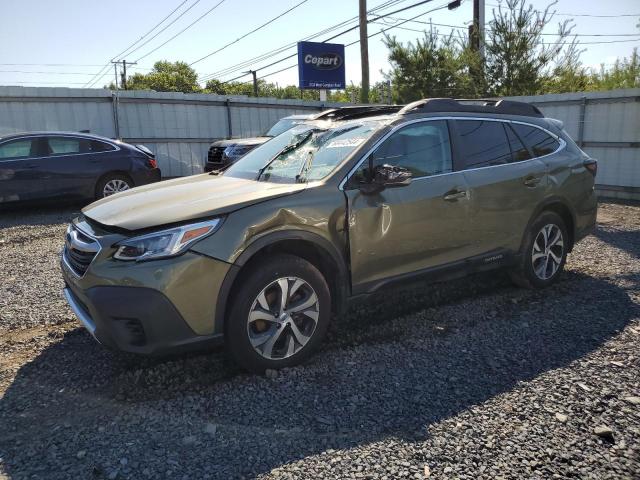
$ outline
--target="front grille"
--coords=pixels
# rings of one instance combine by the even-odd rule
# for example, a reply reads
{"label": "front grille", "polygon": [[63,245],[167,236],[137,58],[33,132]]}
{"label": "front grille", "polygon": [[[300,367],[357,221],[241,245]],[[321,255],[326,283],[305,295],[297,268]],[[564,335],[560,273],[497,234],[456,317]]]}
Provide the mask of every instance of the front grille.
{"label": "front grille", "polygon": [[213,163],[219,164],[223,164],[223,154],[226,147],[216,146],[211,146],[208,152],[208,162]]}
{"label": "front grille", "polygon": [[73,225],[70,225],[66,233],[65,244],[63,255],[64,259],[71,270],[78,276],[83,276],[100,249],[100,245],[97,241],[85,234]]}

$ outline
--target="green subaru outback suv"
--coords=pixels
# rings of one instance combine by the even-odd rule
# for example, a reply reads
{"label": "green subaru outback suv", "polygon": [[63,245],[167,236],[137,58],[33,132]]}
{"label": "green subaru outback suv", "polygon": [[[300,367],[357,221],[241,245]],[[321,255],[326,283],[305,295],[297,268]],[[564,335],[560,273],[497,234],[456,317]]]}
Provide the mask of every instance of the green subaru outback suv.
{"label": "green subaru outback suv", "polygon": [[228,169],[136,188],[90,204],[68,227],[61,263],[68,303],[90,333],[104,345],[131,352],[154,353],[186,349],[223,340],[237,362],[251,371],[290,366],[305,360],[321,342],[331,319],[340,316],[348,302],[410,278],[442,279],[494,268],[507,268],[516,283],[531,288],[546,287],[556,281],[574,244],[594,227],[597,205],[594,184],[597,163],[576,146],[557,120],[548,119],[530,104],[510,101],[465,102],[448,99],[427,99],[404,106],[353,107],[334,110],[297,126],[253,150]]}

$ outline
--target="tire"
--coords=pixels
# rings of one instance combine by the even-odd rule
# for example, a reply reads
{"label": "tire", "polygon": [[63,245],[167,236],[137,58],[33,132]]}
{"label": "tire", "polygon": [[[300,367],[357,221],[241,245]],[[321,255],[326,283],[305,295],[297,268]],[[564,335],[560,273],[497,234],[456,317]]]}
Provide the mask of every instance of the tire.
{"label": "tire", "polygon": [[95,195],[95,199],[101,199],[119,192],[128,190],[134,187],[133,181],[126,175],[114,173],[110,173],[102,177],[98,182],[96,186]]}
{"label": "tire", "polygon": [[[261,373],[268,369],[278,369],[302,363],[312,354],[324,338],[331,316],[331,295],[325,279],[318,269],[306,260],[292,255],[278,254],[251,267],[250,271],[243,276],[230,300],[231,306],[225,325],[226,345],[231,356],[239,365],[252,372]],[[287,293],[285,297],[284,310],[280,307],[285,288]]]}
{"label": "tire", "polygon": [[[524,241],[519,265],[510,272],[510,277],[516,285],[526,288],[545,288],[556,282],[565,266],[569,245],[569,236],[563,219],[554,212],[547,211],[542,213],[533,221],[528,230]],[[557,237],[559,231],[560,237]]]}

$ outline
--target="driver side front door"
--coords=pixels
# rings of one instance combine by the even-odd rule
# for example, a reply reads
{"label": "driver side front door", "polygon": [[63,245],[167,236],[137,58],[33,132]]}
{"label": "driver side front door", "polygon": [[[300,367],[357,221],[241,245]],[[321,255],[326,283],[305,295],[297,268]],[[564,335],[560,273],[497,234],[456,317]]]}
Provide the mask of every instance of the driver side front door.
{"label": "driver side front door", "polygon": [[[463,172],[455,172],[447,120],[425,120],[399,127],[383,140],[371,154],[371,164],[366,158],[345,186],[348,208],[348,223],[353,293],[357,294],[375,290],[391,279],[398,279],[462,260],[470,254],[473,246],[470,240],[470,213],[468,189]],[[376,194],[366,193],[357,187],[369,177],[367,170],[378,165],[391,165],[405,168],[412,172],[412,182],[406,186],[387,188]]]}

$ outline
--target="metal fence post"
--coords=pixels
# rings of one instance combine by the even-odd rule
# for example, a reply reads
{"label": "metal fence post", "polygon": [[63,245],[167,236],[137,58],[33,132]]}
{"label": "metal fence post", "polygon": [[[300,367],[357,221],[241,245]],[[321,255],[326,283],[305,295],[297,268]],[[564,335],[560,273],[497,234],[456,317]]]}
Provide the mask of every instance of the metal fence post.
{"label": "metal fence post", "polygon": [[231,139],[232,137],[232,120],[231,111],[230,100],[228,97],[225,101],[225,102],[227,117],[228,134],[227,138]]}
{"label": "metal fence post", "polygon": [[112,93],[112,107],[114,126],[115,134],[116,139],[120,139],[119,117],[118,106],[118,97],[116,94]]}
{"label": "metal fence post", "polygon": [[584,134],[585,120],[586,112],[587,100],[586,96],[582,96],[581,100],[579,118],[579,124],[578,137],[577,142],[579,147],[582,148],[584,143]]}

